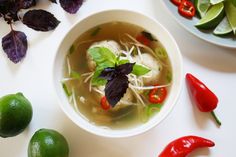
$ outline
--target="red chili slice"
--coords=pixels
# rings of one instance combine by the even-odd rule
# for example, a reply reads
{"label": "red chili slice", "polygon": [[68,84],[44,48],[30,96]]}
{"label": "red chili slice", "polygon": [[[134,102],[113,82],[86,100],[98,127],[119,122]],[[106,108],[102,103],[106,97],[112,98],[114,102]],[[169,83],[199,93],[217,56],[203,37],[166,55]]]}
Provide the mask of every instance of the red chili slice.
{"label": "red chili slice", "polygon": [[189,1],[185,1],[187,0],[183,1],[182,1],[178,8],[179,13],[183,16],[189,18],[193,18],[191,17],[195,16],[196,10],[193,4]]}
{"label": "red chili slice", "polygon": [[180,5],[182,1],[187,1],[185,0],[171,0],[171,2],[178,6]]}
{"label": "red chili slice", "polygon": [[143,44],[147,46],[150,46],[151,42],[150,40],[143,35],[141,34],[142,35],[138,35],[136,38],[136,40]]}
{"label": "red chili slice", "polygon": [[161,103],[164,101],[167,95],[167,91],[165,87],[160,87],[162,88],[155,88],[150,91],[149,96],[149,101],[154,104]]}
{"label": "red chili slice", "polygon": [[110,105],[107,101],[106,97],[104,95],[101,99],[100,104],[102,108],[102,109],[107,110],[109,110],[110,109]]}

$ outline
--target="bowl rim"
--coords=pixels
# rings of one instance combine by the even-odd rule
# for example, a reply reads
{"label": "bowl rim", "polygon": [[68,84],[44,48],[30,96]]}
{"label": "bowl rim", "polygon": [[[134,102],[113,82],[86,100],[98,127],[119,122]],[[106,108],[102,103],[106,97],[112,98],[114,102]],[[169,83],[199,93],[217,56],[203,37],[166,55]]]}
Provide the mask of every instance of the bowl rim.
{"label": "bowl rim", "polygon": [[[136,136],[144,133],[150,130],[155,127],[159,124],[163,122],[173,110],[176,105],[179,98],[182,90],[183,78],[183,60],[181,52],[177,43],[174,38],[166,28],[158,21],[149,15],[139,11],[136,11],[128,9],[105,9],[107,10],[102,10],[94,12],[91,13],[85,16],[80,19],[68,29],[68,31],[64,34],[57,47],[54,55],[52,73],[52,79],[54,90],[54,94],[56,95],[57,101],[61,109],[72,122],[82,129],[94,135],[101,136],[99,137],[114,138],[124,138]],[[55,68],[58,53],[60,50],[62,44],[63,44],[64,40],[71,31],[78,25],[85,20],[89,18],[98,14],[103,14],[108,13],[111,12],[125,12],[134,14],[141,15],[145,18],[152,21],[156,24],[160,26],[170,39],[173,43],[175,47],[178,59],[179,67],[180,67],[179,72],[180,77],[179,79],[179,83],[177,91],[177,95],[176,93],[172,102],[173,103],[168,109],[168,110],[165,115],[162,116],[159,122],[152,125],[147,125],[144,130],[136,131],[131,133],[131,132],[124,134],[106,134],[99,132],[99,133],[94,130],[81,125],[81,124],[72,117],[71,113],[67,113],[69,112],[64,108],[65,104],[63,104],[61,99],[57,93],[57,85],[55,82],[56,78],[55,73],[56,66]],[[99,125],[95,127],[99,128]],[[87,123],[91,123],[89,122],[87,121]]]}

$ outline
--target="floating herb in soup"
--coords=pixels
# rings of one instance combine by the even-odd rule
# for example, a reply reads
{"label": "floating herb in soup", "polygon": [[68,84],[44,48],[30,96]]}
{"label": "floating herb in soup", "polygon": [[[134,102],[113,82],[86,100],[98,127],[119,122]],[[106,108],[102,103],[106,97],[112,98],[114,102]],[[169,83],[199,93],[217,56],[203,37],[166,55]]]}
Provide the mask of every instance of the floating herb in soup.
{"label": "floating herb in soup", "polygon": [[68,51],[68,54],[65,60],[65,67],[64,78],[61,82],[69,101],[74,108],[76,112],[80,113],[87,120],[96,125],[113,129],[132,128],[149,120],[154,114],[158,114],[164,104],[170,89],[172,77],[172,71],[169,59],[165,49],[162,45],[150,32],[146,31],[142,28],[135,25],[121,22],[113,22],[100,25],[87,31],[78,38]]}

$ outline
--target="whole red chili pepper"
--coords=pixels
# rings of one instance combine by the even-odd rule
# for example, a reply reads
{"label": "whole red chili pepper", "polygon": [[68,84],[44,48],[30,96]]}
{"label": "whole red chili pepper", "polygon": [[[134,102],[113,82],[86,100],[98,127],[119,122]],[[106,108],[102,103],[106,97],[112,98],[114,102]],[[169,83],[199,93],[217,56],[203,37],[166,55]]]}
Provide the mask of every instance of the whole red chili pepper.
{"label": "whole red chili pepper", "polygon": [[159,156],[160,157],[185,157],[194,150],[198,148],[208,147],[212,147],[215,145],[213,141],[201,137],[195,136],[185,136],[180,138],[179,138],[175,140],[168,144],[165,148],[161,153]]}
{"label": "whole red chili pepper", "polygon": [[191,74],[187,73],[186,76],[187,83],[189,88],[189,93],[192,99],[199,109],[200,111],[205,112],[211,112],[211,113],[216,121],[218,125],[221,125],[221,123],[217,117],[216,116],[213,110],[217,107],[218,101],[218,99],[216,95],[209,89],[208,89],[206,85],[204,84],[199,80]]}

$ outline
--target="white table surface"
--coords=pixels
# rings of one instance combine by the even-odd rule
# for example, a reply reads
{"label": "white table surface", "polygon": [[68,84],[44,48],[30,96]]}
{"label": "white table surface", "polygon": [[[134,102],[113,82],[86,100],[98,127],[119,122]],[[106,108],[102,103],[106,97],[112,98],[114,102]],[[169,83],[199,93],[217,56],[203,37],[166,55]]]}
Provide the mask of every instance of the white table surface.
{"label": "white table surface", "polygon": [[[42,1],[37,7],[46,9],[54,13],[61,23],[56,30],[48,33],[37,32],[30,29],[18,22],[13,26],[17,30],[22,30],[27,34],[29,43],[29,49],[26,57],[22,63],[15,65],[9,61],[1,48],[0,49],[0,97],[10,93],[23,92],[28,99],[32,102],[34,115],[29,127],[21,134],[15,137],[6,139],[0,138],[0,157],[26,157],[28,142],[35,131],[41,128],[48,128],[55,129],[62,133],[69,142],[70,150],[70,157],[156,157],[166,144],[176,138],[187,135],[196,135],[212,139],[216,144],[215,148],[207,149],[202,149],[191,154],[190,157],[204,157],[208,156],[215,157],[232,157],[236,156],[235,148],[236,132],[235,116],[236,114],[236,105],[235,101],[236,95],[236,50],[219,47],[205,42],[186,31],[176,22],[162,4],[160,0],[87,0],[76,15],[70,15],[64,12],[58,5],[50,4],[46,1]],[[218,128],[209,114],[199,112],[196,107],[191,104],[186,88],[185,82],[179,99],[176,106],[169,116],[159,125],[148,132],[138,136],[124,139],[109,139],[95,136],[84,131],[78,127],[71,121],[64,114],[57,103],[52,84],[52,64],[56,48],[59,42],[72,25],[78,21],[83,17],[93,12],[109,8],[126,8],[143,12],[155,18],[163,24],[169,30],[176,40],[182,52],[184,64],[184,72],[190,72],[195,75],[209,86],[218,96],[220,101],[216,112],[223,124],[221,128]],[[0,19],[0,37],[6,35],[9,31],[9,27]]]}

